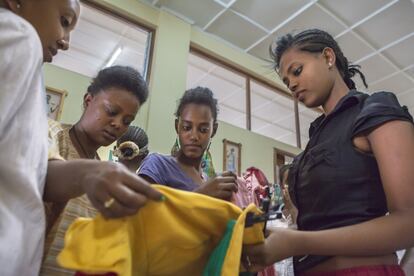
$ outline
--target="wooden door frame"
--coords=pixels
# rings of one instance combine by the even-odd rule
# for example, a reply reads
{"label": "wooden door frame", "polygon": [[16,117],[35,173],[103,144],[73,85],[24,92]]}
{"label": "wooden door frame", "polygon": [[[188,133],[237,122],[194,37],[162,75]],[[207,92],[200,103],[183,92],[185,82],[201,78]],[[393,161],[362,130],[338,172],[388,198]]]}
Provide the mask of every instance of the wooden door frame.
{"label": "wooden door frame", "polygon": [[[279,168],[278,159],[278,155],[281,156],[283,156],[283,160],[285,156],[288,156],[294,158],[296,155],[292,153],[282,150],[281,150],[277,148],[273,148],[273,169],[274,179],[274,183],[278,183],[278,174]],[[283,162],[284,164],[284,159]]]}

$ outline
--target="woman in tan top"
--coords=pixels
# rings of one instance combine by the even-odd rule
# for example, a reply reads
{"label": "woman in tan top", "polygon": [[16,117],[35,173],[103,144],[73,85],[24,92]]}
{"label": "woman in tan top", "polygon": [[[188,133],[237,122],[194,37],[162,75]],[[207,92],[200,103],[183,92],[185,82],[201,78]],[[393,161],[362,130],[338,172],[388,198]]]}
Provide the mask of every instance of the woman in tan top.
{"label": "woman in tan top", "polygon": [[[66,160],[81,159],[100,159],[96,151],[102,146],[107,146],[111,144],[124,134],[135,117],[140,107],[147,99],[148,91],[145,81],[135,69],[122,66],[114,66],[101,70],[86,91],[83,104],[84,111],[79,121],[72,126],[60,126],[55,122],[49,122],[49,134],[56,145],[61,156]],[[63,246],[65,232],[71,223],[78,217],[93,217],[98,213],[86,195],[73,199],[63,204],[46,204],[47,221],[48,223],[44,257],[40,275],[74,275],[73,271],[62,269],[57,263],[56,258]],[[108,213],[117,207],[114,203],[117,197],[109,203],[114,208],[107,208]]]}

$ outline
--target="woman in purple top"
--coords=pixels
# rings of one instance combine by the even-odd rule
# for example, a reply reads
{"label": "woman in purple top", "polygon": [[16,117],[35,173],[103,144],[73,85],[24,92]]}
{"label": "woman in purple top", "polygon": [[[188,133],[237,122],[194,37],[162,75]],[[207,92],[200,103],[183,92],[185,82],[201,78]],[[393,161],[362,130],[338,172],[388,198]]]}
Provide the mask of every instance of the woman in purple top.
{"label": "woman in purple top", "polygon": [[154,153],[149,155],[143,162],[137,174],[151,183],[156,183],[187,191],[192,191],[205,194],[214,197],[227,200],[231,198],[232,193],[237,191],[236,176],[230,172],[226,172],[207,181],[202,177],[201,164],[202,157],[204,153],[210,145],[211,139],[215,134],[218,126],[217,119],[218,108],[217,101],[209,88],[198,87],[186,91],[180,100],[176,113],[175,128],[177,133],[178,143],[180,148],[175,156]]}

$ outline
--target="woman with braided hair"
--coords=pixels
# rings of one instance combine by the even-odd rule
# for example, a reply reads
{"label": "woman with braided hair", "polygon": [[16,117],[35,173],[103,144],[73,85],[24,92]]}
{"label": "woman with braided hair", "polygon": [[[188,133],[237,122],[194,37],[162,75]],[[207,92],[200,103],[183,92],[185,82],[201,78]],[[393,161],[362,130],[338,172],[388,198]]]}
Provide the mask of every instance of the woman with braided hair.
{"label": "woman with braided hair", "polygon": [[135,126],[129,126],[125,134],[118,139],[114,154],[118,159],[118,161],[127,167],[131,171],[135,173],[137,171],[145,157],[149,154],[148,145],[148,136],[142,128]]}
{"label": "woman with braided hair", "polygon": [[401,107],[395,95],[389,92],[380,92],[370,95],[356,91],[355,83],[350,78],[359,73],[365,85],[365,79],[358,66],[350,64],[331,35],[318,29],[309,29],[294,35],[290,34],[281,37],[271,51],[277,73],[296,98],[309,108],[322,107],[325,112],[310,125],[310,139],[304,151],[294,161],[289,173],[289,192],[293,202],[298,209],[297,225],[298,231],[287,229],[273,229],[264,243],[244,248],[244,261],[249,270],[255,270],[294,255],[295,275],[405,275],[397,262],[395,251],[414,246],[414,171],[412,167],[414,160],[414,136],[413,119],[405,107]]}

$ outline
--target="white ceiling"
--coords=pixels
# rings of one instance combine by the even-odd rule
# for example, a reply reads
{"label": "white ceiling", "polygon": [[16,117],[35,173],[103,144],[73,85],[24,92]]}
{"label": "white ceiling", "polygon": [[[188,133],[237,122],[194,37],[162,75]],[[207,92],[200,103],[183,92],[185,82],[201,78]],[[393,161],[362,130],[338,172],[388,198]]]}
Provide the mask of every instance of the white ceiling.
{"label": "white ceiling", "polygon": [[147,51],[147,45],[149,38],[149,33],[145,30],[113,16],[95,9],[81,3],[81,14],[76,29],[71,33],[70,48],[68,51],[61,51],[54,59],[52,64],[89,77],[94,77],[107,63],[115,51],[121,46],[122,52],[112,65],[121,65],[130,66],[136,69],[143,75],[146,64],[145,58]]}
{"label": "white ceiling", "polygon": [[[402,104],[407,105],[413,114],[414,111],[414,1],[406,0],[285,0],[138,0],[150,5],[170,11],[205,31],[218,37],[247,53],[260,58],[269,59],[268,51],[269,46],[276,37],[291,31],[315,27],[327,30],[337,39],[345,54],[351,62],[361,65],[367,79],[369,86],[368,92],[387,90],[395,93]],[[365,90],[360,81],[356,77],[356,82],[360,90]]]}

